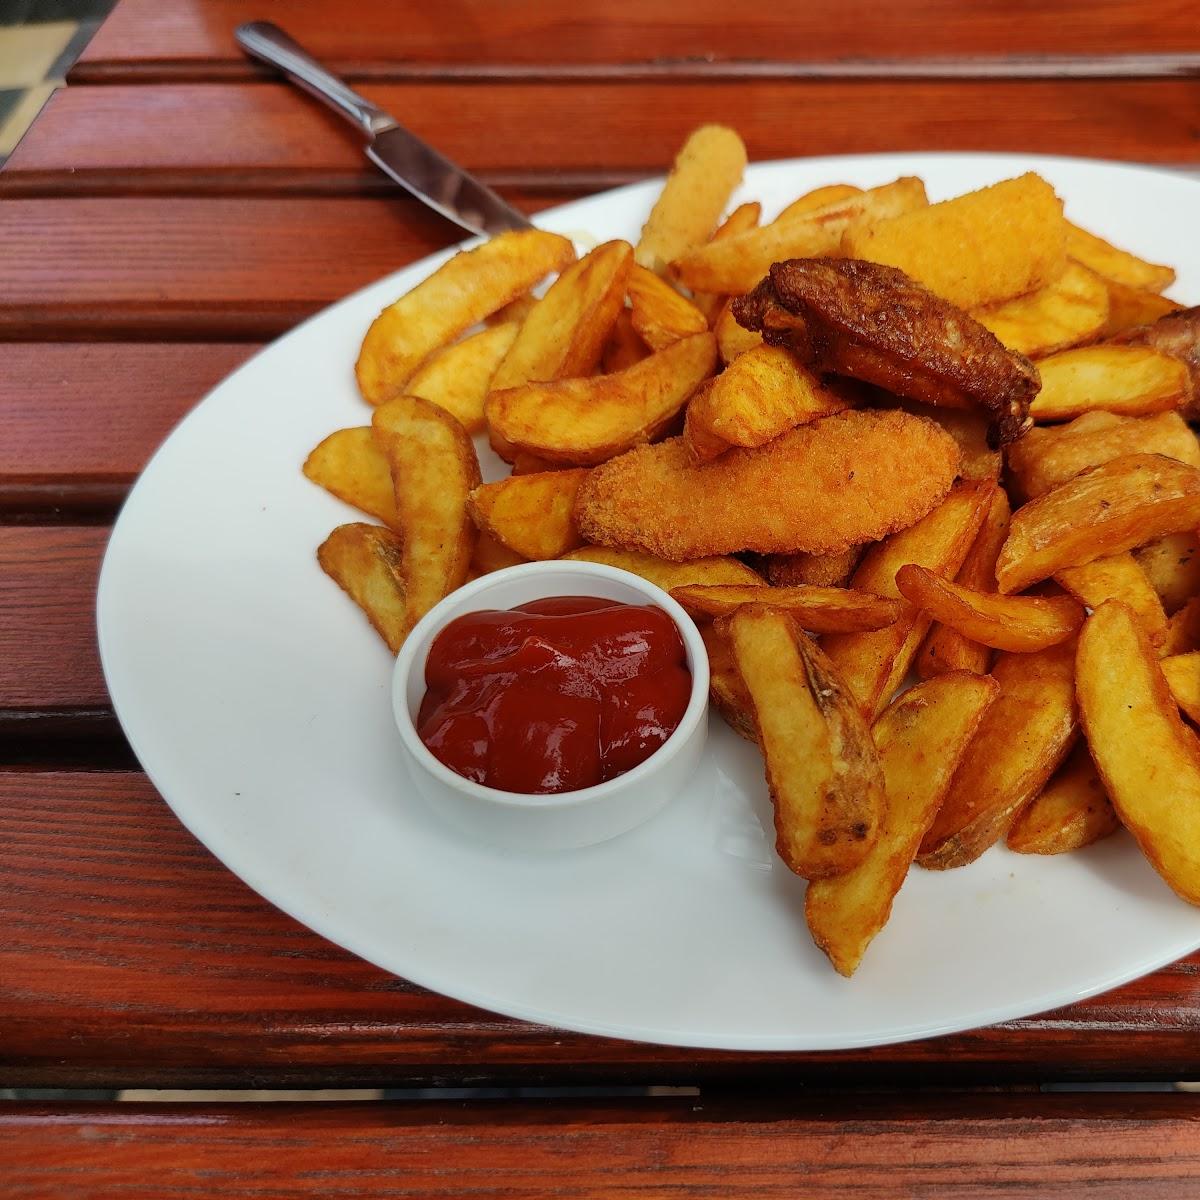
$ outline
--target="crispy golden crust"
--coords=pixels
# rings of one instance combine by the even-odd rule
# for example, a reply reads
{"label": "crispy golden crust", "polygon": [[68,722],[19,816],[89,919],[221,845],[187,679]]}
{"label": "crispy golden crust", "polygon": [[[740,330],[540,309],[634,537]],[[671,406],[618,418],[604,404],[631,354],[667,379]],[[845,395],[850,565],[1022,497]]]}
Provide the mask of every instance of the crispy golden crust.
{"label": "crispy golden crust", "polygon": [[734,315],[745,328],[761,332],[768,344],[788,346],[804,363],[876,384],[898,395],[940,406],[982,408],[990,417],[989,442],[994,448],[1018,439],[1029,425],[1028,406],[1041,385],[1036,368],[1025,357],[1006,349],[993,334],[968,315],[911,280],[898,269],[851,259],[795,259],[772,265],[769,276],[752,293],[733,302]]}
{"label": "crispy golden crust", "polygon": [[1188,396],[1182,409],[1184,416],[1193,419],[1200,416],[1200,305],[1164,316],[1152,324],[1126,331],[1111,340],[1115,344],[1145,344],[1183,361],[1188,368],[1189,382]]}
{"label": "crispy golden crust", "polygon": [[587,542],[644,551],[675,561],[748,550],[763,553],[805,552],[831,554],[909,526],[929,512],[949,490],[960,464],[955,440],[933,422],[898,410],[844,412],[789,431],[763,446],[752,449],[733,448],[710,463],[691,465],[681,439],[638,448],[595,468],[580,489],[575,510],[580,529]]}

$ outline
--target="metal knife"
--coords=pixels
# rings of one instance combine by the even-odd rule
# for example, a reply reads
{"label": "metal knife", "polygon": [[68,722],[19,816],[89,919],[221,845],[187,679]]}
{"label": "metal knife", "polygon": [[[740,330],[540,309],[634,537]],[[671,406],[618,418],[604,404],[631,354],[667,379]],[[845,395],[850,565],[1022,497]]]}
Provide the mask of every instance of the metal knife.
{"label": "metal knife", "polygon": [[437,212],[475,234],[492,235],[507,231],[531,229],[531,222],[488,187],[402,126],[396,119],[351,89],[345,82],[327,70],[284,31],[271,22],[259,21],[241,25],[234,34],[243,51],[279,69],[287,78],[359,127],[370,140],[365,155],[392,179]]}

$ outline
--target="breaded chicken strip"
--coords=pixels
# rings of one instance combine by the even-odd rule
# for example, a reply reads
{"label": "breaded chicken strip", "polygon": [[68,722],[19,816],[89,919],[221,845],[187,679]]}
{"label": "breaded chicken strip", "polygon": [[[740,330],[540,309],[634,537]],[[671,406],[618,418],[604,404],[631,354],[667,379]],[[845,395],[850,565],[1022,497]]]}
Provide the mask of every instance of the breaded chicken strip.
{"label": "breaded chicken strip", "polygon": [[930,511],[948,491],[959,468],[959,448],[952,437],[931,421],[897,410],[843,412],[788,431],[760,448],[734,448],[704,465],[691,465],[681,439],[640,447],[595,468],[580,487],[574,512],[584,538],[591,543],[643,551],[674,561],[743,551],[835,553],[910,526]]}
{"label": "breaded chicken strip", "polygon": [[1136,344],[1150,346],[1183,361],[1188,369],[1189,375],[1187,396],[1180,413],[1189,420],[1200,418],[1200,306],[1165,315],[1151,324],[1125,331],[1111,340],[1115,344]]}
{"label": "breaded chicken strip", "polygon": [[732,302],[734,317],[746,328],[760,332],[768,344],[788,347],[808,366],[873,383],[897,395],[939,406],[984,409],[990,420],[988,439],[993,449],[1018,439],[1031,424],[1028,406],[1041,387],[1037,370],[1027,358],[1010,350],[971,316],[919,285],[897,268],[851,259],[812,258],[776,263],[754,291]]}

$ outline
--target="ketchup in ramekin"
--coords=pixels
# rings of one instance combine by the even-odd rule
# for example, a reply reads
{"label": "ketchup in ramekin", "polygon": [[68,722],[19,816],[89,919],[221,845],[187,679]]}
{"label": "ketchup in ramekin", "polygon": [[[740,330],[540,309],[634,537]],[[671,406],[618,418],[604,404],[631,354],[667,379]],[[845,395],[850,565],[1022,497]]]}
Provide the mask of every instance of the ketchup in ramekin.
{"label": "ketchup in ramekin", "polygon": [[416,722],[419,738],[437,759],[464,778],[503,791],[528,794],[561,793],[591,787],[631,770],[662,746],[678,726],[688,705],[692,683],[681,635],[668,613],[652,605],[634,605],[586,596],[561,596],[537,600],[509,610],[486,610],[461,616],[445,627],[432,642],[425,666],[426,690]]}

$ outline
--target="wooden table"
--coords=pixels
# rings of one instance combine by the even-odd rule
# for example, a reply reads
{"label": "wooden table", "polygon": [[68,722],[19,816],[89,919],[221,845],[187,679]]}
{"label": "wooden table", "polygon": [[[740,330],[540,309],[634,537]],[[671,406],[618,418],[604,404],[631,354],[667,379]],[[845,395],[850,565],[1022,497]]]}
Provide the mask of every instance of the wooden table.
{"label": "wooden table", "polygon": [[153,447],[198,398],[259,346],[331,300],[459,236],[371,171],[349,129],[239,56],[230,34],[240,20],[272,16],[414,128],[530,210],[660,170],[690,126],[716,118],[740,129],[754,158],[855,151],[944,148],[1049,151],[1200,168],[1200,33],[1193,4],[1168,0],[985,4],[969,0],[823,0],[755,6],[664,0],[423,4],[362,0],[348,9],[317,0],[123,0],[0,176],[0,904],[0,1084],[30,1087],[324,1087],[381,1085],[696,1085],[701,1096],[280,1106],[8,1105],[0,1109],[0,1174],[6,1195],[142,1196],[257,1188],[256,1194],[692,1195],[737,1193],[873,1196],[1073,1193],[1087,1179],[1097,1195],[1176,1196],[1200,1174],[1195,1100],[1186,1094],[1046,1095],[1039,1082],[1200,1079],[1200,955],[1106,996],[1034,1018],[932,1041],[843,1053],[766,1055],[669,1049],[582,1037],[493,1016],[390,977],[302,928],[253,894],[184,831],[137,767],[110,709],[96,654],[92,598],[110,521]]}

